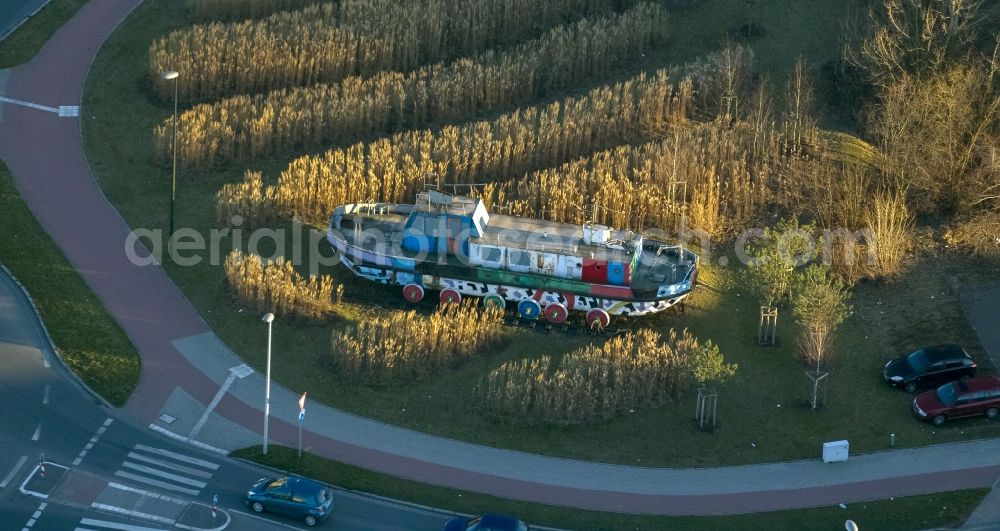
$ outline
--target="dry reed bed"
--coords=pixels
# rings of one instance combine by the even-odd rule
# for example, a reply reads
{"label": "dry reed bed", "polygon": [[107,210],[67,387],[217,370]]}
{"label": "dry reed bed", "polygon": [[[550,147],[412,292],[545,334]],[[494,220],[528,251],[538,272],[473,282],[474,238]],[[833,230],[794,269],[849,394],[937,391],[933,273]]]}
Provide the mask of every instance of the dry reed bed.
{"label": "dry reed bed", "polygon": [[751,138],[740,129],[709,123],[677,127],[664,139],[639,145],[621,146],[535,173],[498,189],[520,211],[558,221],[576,223],[593,220],[612,226],[639,230],[648,228],[677,229],[681,218],[714,238],[744,228],[780,194],[782,161],[778,158],[757,159],[749,154]]}
{"label": "dry reed bed", "polygon": [[[643,3],[619,15],[578,22],[571,26],[556,28],[544,36],[499,53],[488,52],[471,59],[463,59],[448,65],[432,65],[411,73],[385,72],[368,79],[352,77],[338,84],[282,90],[265,95],[232,97],[212,104],[198,105],[181,114],[178,135],[178,156],[183,167],[201,168],[232,159],[251,159],[279,152],[314,149],[351,143],[363,136],[463,120],[480,113],[497,111],[528,102],[585,81],[604,77],[662,41],[665,13],[660,7]],[[171,125],[170,118],[155,129],[156,151],[162,158],[169,154]]]}
{"label": "dry reed bed", "polygon": [[725,379],[735,374],[736,364],[726,364],[718,348],[710,341],[702,344],[685,329],[680,335],[673,329],[666,338],[649,328],[615,337],[600,346],[588,345],[563,356],[556,366],[551,356],[507,362],[490,372],[477,387],[476,393],[488,411],[523,421],[566,424],[605,420],[636,409],[660,406],[679,396],[694,384]]}
{"label": "dry reed bed", "polygon": [[251,312],[272,312],[278,315],[295,317],[310,321],[322,321],[331,316],[335,310],[334,292],[339,302],[343,292],[343,285],[334,286],[332,277],[326,275],[304,278],[294,270],[292,263],[280,257],[272,261],[265,260],[254,254],[247,254],[235,249],[227,257],[224,265],[228,282],[234,298]]}
{"label": "dry reed bed", "polygon": [[[279,176],[277,186],[263,187],[259,173],[248,173],[243,182],[223,186],[216,198],[217,219],[221,227],[237,213],[247,220],[297,216],[315,225],[325,225],[335,205],[372,200],[400,202],[413,199],[425,179],[425,173],[436,173],[445,183],[477,183],[508,180],[538,169],[551,167],[615,145],[642,140],[651,133],[663,128],[669,119],[682,119],[691,106],[692,84],[688,80],[675,89],[665,70],[651,75],[642,74],[630,80],[592,90],[582,97],[565,99],[545,106],[525,108],[489,121],[446,127],[439,131],[407,131],[388,138],[296,159]],[[505,205],[505,198],[493,193],[492,189],[484,191],[492,204]]]}
{"label": "dry reed bed", "polygon": [[317,3],[333,2],[333,0],[201,0],[188,0],[189,11],[194,18],[200,21],[225,21],[255,18],[260,18],[281,11],[297,10]]}
{"label": "dry reed bed", "polygon": [[263,20],[201,24],[174,31],[152,43],[149,52],[149,73],[161,97],[168,100],[173,94],[173,82],[160,79],[159,72],[176,69],[182,74],[176,81],[181,101],[203,101],[236,94],[255,93],[288,87],[337,82],[351,75],[369,76],[382,71],[408,71],[430,63],[477,53],[537,36],[540,32],[578,17],[607,13],[610,9],[606,0],[557,0],[541,2],[530,0],[345,0],[335,3],[314,4],[297,11],[276,13]]}
{"label": "dry reed bed", "polygon": [[330,361],[335,368],[352,377],[372,382],[383,382],[424,377],[442,369],[453,366],[496,344],[501,340],[502,311],[481,309],[470,299],[460,304],[443,304],[432,316],[425,318],[414,312],[398,312],[364,321],[344,331],[335,331],[331,337]]}

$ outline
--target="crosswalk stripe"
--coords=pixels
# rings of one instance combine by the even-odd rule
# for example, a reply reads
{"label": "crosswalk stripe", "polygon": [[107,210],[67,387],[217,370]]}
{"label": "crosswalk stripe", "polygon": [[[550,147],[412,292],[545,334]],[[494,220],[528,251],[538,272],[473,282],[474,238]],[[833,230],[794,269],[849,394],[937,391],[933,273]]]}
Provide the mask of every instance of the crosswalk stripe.
{"label": "crosswalk stripe", "polygon": [[204,482],[178,475],[166,472],[150,467],[133,463],[129,461],[125,461],[122,465],[122,467],[167,479],[175,482],[202,488],[206,486],[206,482]]}
{"label": "crosswalk stripe", "polygon": [[[113,529],[125,531],[163,531],[162,528],[153,528],[137,526],[129,524],[107,521],[96,520],[87,518],[85,518],[80,521],[80,525],[84,525],[108,529]],[[88,531],[86,528],[77,528],[77,531]]]}
{"label": "crosswalk stripe", "polygon": [[158,448],[151,447],[140,444],[135,444],[134,449],[160,455],[191,464],[212,470],[217,470],[220,465],[208,461]]}
{"label": "crosswalk stripe", "polygon": [[145,456],[134,452],[128,452],[128,458],[159,466],[188,475],[209,479],[212,477],[212,473],[179,465],[166,461]]}
{"label": "crosswalk stripe", "polygon": [[116,476],[151,485],[178,492],[180,492],[194,496],[198,494],[200,490],[189,489],[172,484],[138,475],[121,470],[117,470],[114,474]]}

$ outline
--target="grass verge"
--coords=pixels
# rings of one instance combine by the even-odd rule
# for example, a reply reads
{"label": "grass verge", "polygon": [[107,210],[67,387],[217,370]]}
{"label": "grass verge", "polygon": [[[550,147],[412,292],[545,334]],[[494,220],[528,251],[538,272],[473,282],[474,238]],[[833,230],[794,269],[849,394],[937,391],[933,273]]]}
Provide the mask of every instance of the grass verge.
{"label": "grass verge", "polygon": [[0,231],[0,258],[32,296],[53,339],[67,365],[92,389],[115,406],[123,406],[137,383],[140,371],[140,359],[133,345],[37,222],[21,198],[6,166],[0,163],[0,211],[4,212],[5,230]]}
{"label": "grass verge", "polygon": [[13,67],[25,62],[32,58],[58,29],[76,13],[88,0],[51,0],[47,5],[10,35],[0,42],[0,69]]}
{"label": "grass verge", "polygon": [[845,510],[837,506],[742,515],[707,517],[674,517],[619,514],[588,511],[514,501],[473,493],[431,486],[365,470],[304,453],[302,458],[296,457],[296,449],[271,445],[267,456],[262,456],[259,446],[238,450],[231,455],[347,488],[465,514],[478,514],[487,511],[514,514],[532,524],[579,530],[669,529],[675,531],[692,530],[705,531],[738,529],[742,531],[785,529],[842,529],[846,519],[853,519],[861,528],[888,531],[954,527],[963,522],[990,489],[977,489],[851,504]]}

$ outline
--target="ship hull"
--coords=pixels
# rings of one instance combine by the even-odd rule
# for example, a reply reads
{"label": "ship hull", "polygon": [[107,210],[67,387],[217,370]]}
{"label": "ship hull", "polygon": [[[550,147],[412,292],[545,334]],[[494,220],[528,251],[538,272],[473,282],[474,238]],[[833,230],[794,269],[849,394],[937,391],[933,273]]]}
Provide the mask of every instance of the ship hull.
{"label": "ship hull", "polygon": [[[599,309],[612,316],[626,316],[631,317],[648,315],[666,310],[684,300],[690,292],[690,284],[681,287],[680,291],[667,297],[647,301],[625,300],[525,286],[489,282],[438,275],[417,274],[358,261],[362,251],[341,241],[338,249],[341,262],[358,277],[382,284],[403,286],[415,284],[430,290],[453,290],[463,296],[482,297],[495,294],[510,302],[518,303],[527,299],[535,300],[543,308],[551,304],[562,304],[568,311],[584,312]],[[351,254],[357,255],[352,259]]]}

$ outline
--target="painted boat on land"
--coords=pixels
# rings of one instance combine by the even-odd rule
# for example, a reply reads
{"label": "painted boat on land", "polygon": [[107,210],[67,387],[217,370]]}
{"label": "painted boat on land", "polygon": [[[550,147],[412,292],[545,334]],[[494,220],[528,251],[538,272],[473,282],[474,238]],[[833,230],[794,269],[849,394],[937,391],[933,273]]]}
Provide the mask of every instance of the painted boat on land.
{"label": "painted boat on land", "polygon": [[337,206],[331,220],[327,237],[343,264],[357,276],[375,282],[401,286],[404,299],[419,303],[429,290],[438,291],[441,302],[457,302],[467,296],[481,297],[484,305],[505,306],[511,302],[523,318],[541,318],[561,324],[571,312],[584,312],[591,326],[607,326],[611,316],[639,316],[662,311],[682,301],[696,287],[699,258],[687,248],[628,230],[618,230],[594,223],[574,224],[489,213],[480,199],[428,191],[419,194],[415,204],[362,203]]}

